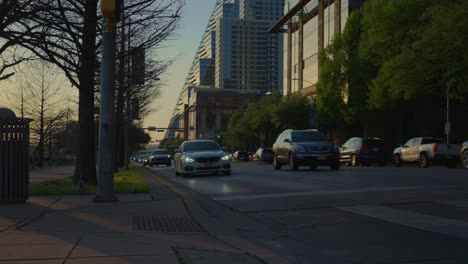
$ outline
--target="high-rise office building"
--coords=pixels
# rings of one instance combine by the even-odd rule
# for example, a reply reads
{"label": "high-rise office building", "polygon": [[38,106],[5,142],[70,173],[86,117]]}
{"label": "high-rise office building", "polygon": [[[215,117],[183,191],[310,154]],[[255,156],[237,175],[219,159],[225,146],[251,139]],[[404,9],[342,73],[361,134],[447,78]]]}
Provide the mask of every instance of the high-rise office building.
{"label": "high-rise office building", "polygon": [[283,62],[282,58],[283,44],[283,36],[269,34],[268,31],[283,14],[284,0],[218,0],[213,11],[184,85],[174,115],[179,118],[180,127],[186,130],[182,136],[186,138],[206,138],[213,137],[216,131],[224,130],[227,126],[233,111],[242,107],[256,100],[264,94],[271,91],[282,91],[283,81]]}
{"label": "high-rise office building", "polygon": [[284,33],[284,50],[283,54],[284,62],[283,94],[288,94],[300,91],[309,94],[315,94],[315,89],[319,74],[318,57],[318,53],[332,41],[334,35],[343,31],[348,17],[351,11],[361,7],[367,0],[286,0],[284,10],[284,15],[269,31],[273,33]]}

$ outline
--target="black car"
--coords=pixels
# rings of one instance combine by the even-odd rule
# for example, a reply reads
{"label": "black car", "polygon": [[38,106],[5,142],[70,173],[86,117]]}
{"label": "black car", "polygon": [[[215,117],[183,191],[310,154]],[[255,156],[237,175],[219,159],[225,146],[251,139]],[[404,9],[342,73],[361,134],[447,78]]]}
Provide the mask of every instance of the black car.
{"label": "black car", "polygon": [[166,149],[159,149],[157,150],[153,150],[149,158],[149,165],[152,166],[163,164],[167,166],[171,166],[171,156]]}
{"label": "black car", "polygon": [[343,163],[349,164],[353,166],[377,164],[380,166],[384,166],[387,160],[389,155],[388,148],[381,139],[375,138],[369,138],[353,137],[347,141],[342,146],[340,150],[340,161]]}
{"label": "black car", "polygon": [[316,130],[284,130],[278,137],[273,146],[273,166],[275,170],[279,170],[282,165],[288,164],[291,170],[297,170],[299,166],[308,166],[314,169],[318,166],[330,166],[331,169],[336,170],[340,169],[340,155],[338,147],[330,143],[328,143],[320,132]]}
{"label": "black car", "polygon": [[246,151],[238,151],[233,155],[234,159],[235,159],[239,161],[248,161],[250,160],[249,153]]}

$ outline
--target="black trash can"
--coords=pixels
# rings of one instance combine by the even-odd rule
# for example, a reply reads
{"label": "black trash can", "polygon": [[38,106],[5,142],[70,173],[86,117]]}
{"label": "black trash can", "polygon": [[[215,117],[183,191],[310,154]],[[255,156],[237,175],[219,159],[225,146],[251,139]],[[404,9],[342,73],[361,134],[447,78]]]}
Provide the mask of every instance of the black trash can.
{"label": "black trash can", "polygon": [[0,108],[0,203],[11,202],[25,202],[29,197],[29,127],[30,119],[16,118],[15,114],[11,110],[4,108]]}

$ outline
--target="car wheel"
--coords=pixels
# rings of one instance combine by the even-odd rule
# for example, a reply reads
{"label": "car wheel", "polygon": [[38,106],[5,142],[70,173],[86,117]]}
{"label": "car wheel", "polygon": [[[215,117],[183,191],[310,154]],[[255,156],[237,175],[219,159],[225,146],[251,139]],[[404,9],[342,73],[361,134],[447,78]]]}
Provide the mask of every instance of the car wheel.
{"label": "car wheel", "polygon": [[310,170],[316,170],[318,166],[316,165],[313,165],[309,166]]}
{"label": "car wheel", "polygon": [[400,167],[402,166],[402,162],[401,157],[399,154],[395,154],[397,155],[394,155],[393,160],[396,167]]}
{"label": "car wheel", "polygon": [[170,160],[167,164],[166,162],[166,166],[169,167],[171,166],[171,162]]}
{"label": "car wheel", "polygon": [[278,160],[277,156],[274,156],[273,159],[273,166],[274,170],[279,170],[281,169],[281,165]]}
{"label": "car wheel", "polygon": [[467,150],[463,152],[462,155],[462,163],[464,168],[467,169],[468,169],[468,150]]}
{"label": "car wheel", "polygon": [[358,166],[359,166],[359,161],[358,163],[357,156],[354,154],[352,154],[351,159],[351,166],[355,167]]}
{"label": "car wheel", "polygon": [[339,170],[340,168],[340,163],[338,163],[330,165],[330,168],[333,170]]}
{"label": "car wheel", "polygon": [[423,153],[424,154],[420,154],[419,164],[421,168],[427,168],[429,167],[429,163],[427,155]]}
{"label": "car wheel", "polygon": [[294,156],[291,152],[289,155],[289,167],[292,171],[296,171],[298,168],[298,167],[295,161]]}

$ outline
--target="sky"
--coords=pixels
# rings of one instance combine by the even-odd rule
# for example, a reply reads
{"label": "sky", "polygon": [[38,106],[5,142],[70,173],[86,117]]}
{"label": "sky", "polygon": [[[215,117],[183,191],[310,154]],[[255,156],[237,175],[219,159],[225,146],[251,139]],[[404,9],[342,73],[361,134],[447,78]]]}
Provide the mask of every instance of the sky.
{"label": "sky", "polygon": [[[175,36],[162,47],[157,53],[158,58],[165,58],[176,57],[177,59],[173,65],[169,69],[167,73],[160,77],[164,85],[161,95],[152,105],[154,112],[144,119],[144,126],[168,127],[176,102],[183,87],[185,80],[193,61],[203,35],[216,2],[216,0],[187,0],[183,10],[180,25]],[[165,133],[157,133],[155,132],[151,134],[153,140],[162,139]]]}

